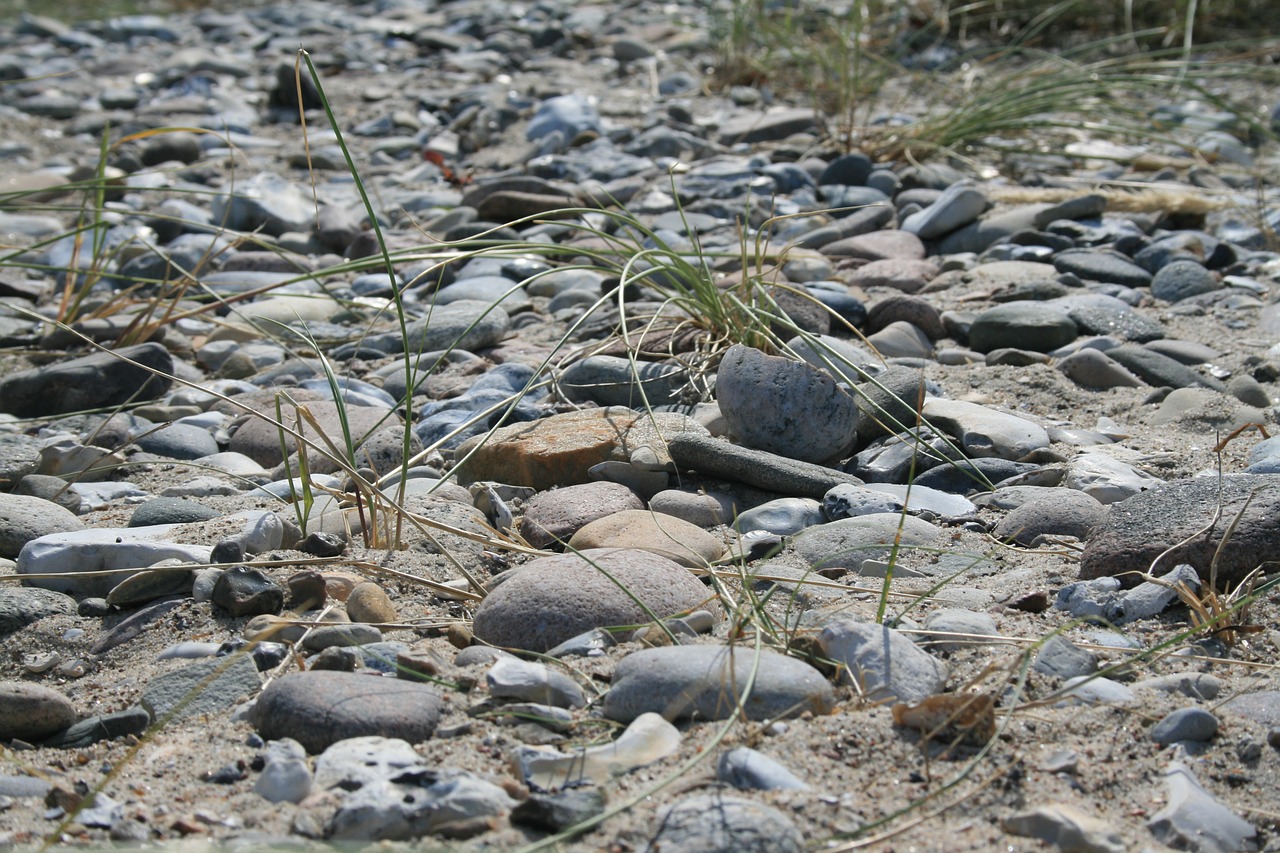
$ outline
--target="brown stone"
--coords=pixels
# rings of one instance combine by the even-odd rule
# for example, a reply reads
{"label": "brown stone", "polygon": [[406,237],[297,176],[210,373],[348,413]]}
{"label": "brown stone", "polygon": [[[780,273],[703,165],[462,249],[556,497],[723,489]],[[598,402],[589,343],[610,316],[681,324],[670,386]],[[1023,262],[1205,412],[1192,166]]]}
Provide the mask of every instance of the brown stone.
{"label": "brown stone", "polygon": [[533,548],[544,549],[566,541],[587,524],[622,510],[643,510],[644,504],[636,494],[622,484],[609,482],[594,482],[546,491],[535,496],[527,505],[520,523],[520,533]]}
{"label": "brown stone", "polygon": [[720,540],[703,529],[676,517],[641,509],[621,511],[586,525],[570,538],[568,547],[578,550],[611,547],[640,550],[659,555],[685,566],[702,567],[724,555],[724,545]]}
{"label": "brown stone", "polygon": [[347,599],[346,606],[348,615],[353,622],[379,624],[397,622],[398,615],[394,604],[379,584],[372,582],[364,582],[354,588]]}

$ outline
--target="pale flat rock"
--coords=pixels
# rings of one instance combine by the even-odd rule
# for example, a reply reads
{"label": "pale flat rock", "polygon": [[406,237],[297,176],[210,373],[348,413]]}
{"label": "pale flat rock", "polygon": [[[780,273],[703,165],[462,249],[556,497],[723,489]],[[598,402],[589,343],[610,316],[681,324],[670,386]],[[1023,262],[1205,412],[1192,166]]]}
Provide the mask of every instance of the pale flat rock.
{"label": "pale flat rock", "polygon": [[1048,447],[1050,440],[1045,429],[1026,419],[968,402],[938,398],[928,398],[924,403],[923,416],[930,424],[955,438],[968,456],[977,457],[995,457],[1015,461],[1036,450]]}
{"label": "pale flat rock", "polygon": [[721,540],[701,528],[675,517],[643,509],[621,511],[586,524],[569,539],[568,548],[576,550],[619,548],[647,551],[689,567],[702,567],[724,555],[724,546]]}

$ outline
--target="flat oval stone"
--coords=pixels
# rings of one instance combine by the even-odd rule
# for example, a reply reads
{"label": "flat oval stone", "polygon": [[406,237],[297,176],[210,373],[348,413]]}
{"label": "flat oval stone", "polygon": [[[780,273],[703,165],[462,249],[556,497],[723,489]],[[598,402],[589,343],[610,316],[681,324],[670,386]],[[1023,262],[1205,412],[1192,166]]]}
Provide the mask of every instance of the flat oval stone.
{"label": "flat oval stone", "polygon": [[594,482],[545,491],[532,498],[526,505],[520,524],[520,533],[532,547],[544,549],[559,541],[564,542],[589,523],[622,510],[643,508],[643,501],[628,487],[614,482]]}
{"label": "flat oval stone", "polygon": [[654,615],[663,618],[704,606],[711,593],[697,578],[681,565],[652,553],[628,549],[602,549],[535,559],[516,571],[488,594],[475,613],[473,627],[476,638],[497,646],[543,652],[571,638],[599,627],[634,625],[650,622]]}
{"label": "flat oval stone", "polygon": [[1001,348],[1013,348],[1045,353],[1074,341],[1078,333],[1076,324],[1065,309],[1040,302],[1022,301],[1002,304],[984,311],[976,317],[969,331],[969,344],[972,349],[985,353]]}
{"label": "flat oval stone", "polygon": [[36,741],[67,728],[76,722],[78,716],[70,699],[57,691],[41,685],[23,682],[0,682],[0,740],[19,739],[29,741]]}
{"label": "flat oval stone", "polygon": [[333,744],[348,738],[371,736],[402,739],[412,744],[429,739],[435,731],[441,712],[441,696],[434,688],[416,681],[329,671],[289,673],[274,681],[264,690],[254,706],[250,716],[260,735],[267,741],[291,736],[312,754],[320,753]]}
{"label": "flat oval stone", "polygon": [[42,536],[84,529],[84,525],[76,515],[58,504],[35,497],[0,494],[0,558],[12,559],[17,557],[26,543]]}
{"label": "flat oval stone", "polygon": [[575,550],[596,549],[610,547],[647,551],[692,568],[701,567],[720,558],[724,552],[724,545],[719,539],[706,531],[681,519],[642,509],[621,511],[589,523],[576,532],[569,540],[568,547]]}

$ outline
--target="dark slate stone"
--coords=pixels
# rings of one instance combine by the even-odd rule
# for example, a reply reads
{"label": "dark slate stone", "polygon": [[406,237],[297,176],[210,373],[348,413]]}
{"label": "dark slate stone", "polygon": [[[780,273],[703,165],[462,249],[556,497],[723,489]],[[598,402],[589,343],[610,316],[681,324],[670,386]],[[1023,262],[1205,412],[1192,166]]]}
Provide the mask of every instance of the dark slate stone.
{"label": "dark slate stone", "polygon": [[1130,344],[1126,344],[1106,351],[1106,355],[1122,365],[1144,381],[1156,387],[1169,386],[1179,388],[1199,386],[1218,391],[1225,392],[1226,388],[1222,382],[1209,376],[1202,375],[1192,368],[1153,350]]}
{"label": "dark slate stone", "polygon": [[169,389],[172,380],[152,373],[172,374],[174,365],[169,352],[158,343],[147,343],[110,352],[99,352],[69,361],[15,373],[0,381],[0,411],[22,418],[33,418],[84,410],[116,407],[129,401],[140,402],[157,398]]}

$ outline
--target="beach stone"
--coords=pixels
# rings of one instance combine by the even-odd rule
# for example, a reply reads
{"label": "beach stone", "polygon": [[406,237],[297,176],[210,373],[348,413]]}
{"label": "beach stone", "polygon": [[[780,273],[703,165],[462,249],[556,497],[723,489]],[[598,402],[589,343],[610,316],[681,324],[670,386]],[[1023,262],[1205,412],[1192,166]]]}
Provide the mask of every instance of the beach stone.
{"label": "beach stone", "polygon": [[250,713],[250,718],[263,739],[296,738],[310,754],[316,754],[347,738],[370,736],[396,738],[415,743],[428,739],[435,731],[441,712],[441,698],[435,688],[416,681],[329,671],[289,673],[273,681],[262,693]]}
{"label": "beach stone", "polygon": [[77,603],[75,599],[63,593],[41,588],[0,586],[0,637],[6,636],[48,616],[56,615],[73,614],[77,612]]}
{"label": "beach stone", "polygon": [[1218,710],[1223,710],[1270,727],[1280,726],[1280,691],[1259,691],[1233,696],[1218,706]]}
{"label": "beach stone", "polygon": [[182,524],[209,520],[221,516],[218,511],[199,503],[178,498],[166,497],[157,497],[139,505],[130,516],[128,524],[129,528],[146,527],[164,524]]}
{"label": "beach stone", "polygon": [[808,527],[824,523],[827,519],[823,512],[822,504],[816,500],[808,498],[778,498],[753,507],[740,513],[734,522],[734,527],[742,533],[760,530],[783,536],[790,536]]}
{"label": "beach stone", "polygon": [[902,511],[903,503],[895,496],[876,489],[848,484],[842,484],[834,487],[823,496],[821,507],[826,519],[831,521],[876,513],[896,513]]}
{"label": "beach stone", "polygon": [[1159,485],[1165,482],[1137,468],[1133,465],[1109,455],[1102,448],[1093,452],[1083,451],[1069,462],[1062,486],[1088,494],[1103,504],[1112,504]]}
{"label": "beach stone", "polygon": [[1123,341],[1142,343],[1164,338],[1165,333],[1163,325],[1157,320],[1139,311],[1120,299],[1101,293],[1087,293],[1066,296],[1051,300],[1048,304],[1065,307],[1082,334],[1106,336]]}
{"label": "beach stone", "polygon": [[737,747],[722,754],[717,762],[717,780],[743,790],[806,790],[809,786],[783,765],[766,755],[748,747]]}
{"label": "beach stone", "polygon": [[192,663],[150,679],[143,689],[139,703],[156,722],[185,720],[205,716],[214,717],[223,715],[243,699],[253,696],[261,687],[261,677],[251,654],[237,654],[229,657],[208,659]]}
{"label": "beach stone", "polygon": [[1065,680],[1092,675],[1099,668],[1096,656],[1084,649],[1079,648],[1061,636],[1052,636],[1042,645],[1033,662],[1033,669],[1043,674]]}
{"label": "beach stone", "polygon": [[151,723],[151,716],[147,710],[139,706],[134,706],[122,711],[85,718],[43,740],[41,746],[59,749],[81,749],[101,741],[132,735],[137,736],[142,734]]}
{"label": "beach stone", "polygon": [[1084,250],[1070,250],[1056,254],[1053,259],[1053,265],[1061,273],[1072,273],[1085,280],[1117,284],[1136,288],[1149,286],[1152,280],[1151,274],[1141,267],[1116,253],[1086,249]]}
{"label": "beach stone", "polygon": [[315,207],[310,195],[304,191],[303,186],[268,172],[263,172],[236,183],[234,193],[222,193],[215,196],[211,203],[213,219],[236,231],[260,231],[276,237],[287,232],[306,232],[311,230],[315,219]]}
{"label": "beach stone", "polygon": [[755,672],[751,695],[743,702],[742,711],[749,719],[758,720],[809,713],[828,714],[834,707],[834,691],[817,670],[802,661],[765,649],[757,659],[754,651],[744,647],[732,650],[718,645],[681,645],[639,650],[625,657],[616,667],[603,710],[606,718],[627,723],[648,712],[658,713],[667,719],[726,719],[735,715],[743,687]]}
{"label": "beach stone", "polygon": [[1001,827],[1009,834],[1041,840],[1066,853],[1123,853],[1127,849],[1121,834],[1109,824],[1072,805],[1056,803],[1019,812],[1001,820]]}
{"label": "beach stone", "polygon": [[676,517],[702,528],[708,528],[731,523],[738,512],[733,498],[720,492],[692,491],[669,489],[655,494],[649,501],[649,508],[653,511]]}
{"label": "beach stone", "polygon": [[657,819],[659,828],[644,853],[768,853],[801,853],[806,849],[803,836],[783,811],[753,801],[716,792],[712,794],[691,796],[661,810]]}
{"label": "beach stone", "polygon": [[794,242],[798,248],[819,249],[847,238],[876,231],[891,222],[894,217],[894,210],[891,204],[884,202],[862,206],[828,224],[803,234]]}
{"label": "beach stone", "polygon": [[[324,434],[335,438],[340,447],[343,435],[342,418],[344,408],[347,424],[354,441],[358,445],[398,418],[387,409],[381,407],[359,406],[340,406],[333,401],[315,400],[305,404]],[[282,443],[291,455],[296,454],[297,446],[295,438],[287,433],[282,438],[280,429],[268,420],[248,416],[232,434],[228,447],[230,451],[243,454],[262,466],[275,466],[283,462]],[[307,422],[301,429],[305,437],[322,448],[328,447],[314,433],[314,427]],[[308,458],[319,463],[328,451],[309,447]],[[287,405],[284,409],[286,420],[291,419]],[[315,473],[332,473],[317,468]],[[274,419],[274,408],[269,413]]]}
{"label": "beach stone", "polygon": [[908,323],[917,329],[931,341],[939,339],[947,336],[947,329],[937,308],[924,298],[905,294],[893,294],[877,300],[868,311],[865,328],[872,331],[882,331],[902,322]]}
{"label": "beach stone", "polygon": [[636,409],[678,402],[689,380],[688,371],[680,366],[653,362],[640,362],[633,364],[630,359],[606,355],[596,355],[573,363],[561,375],[559,385],[568,399],[577,402],[589,400],[603,406],[624,406]]}
{"label": "beach stone", "polygon": [[[177,526],[163,525],[146,528],[94,528],[44,536],[27,543],[16,559],[16,573],[21,574],[65,574],[69,576],[31,579],[29,585],[82,597],[89,596],[105,597],[114,587],[134,573],[163,560],[174,559],[184,562],[209,563],[211,546],[180,544],[165,539]],[[109,574],[80,577],[75,573],[109,571]]]}
{"label": "beach stone", "polygon": [[1164,717],[1151,728],[1151,739],[1160,746],[1167,746],[1173,743],[1182,741],[1205,742],[1211,740],[1217,733],[1220,725],[1218,719],[1209,711],[1196,707],[1178,709]]}
{"label": "beach stone", "polygon": [[1232,397],[1202,388],[1176,388],[1163,399],[1151,420],[1152,425],[1164,427],[1175,426],[1185,430],[1198,432],[1212,430],[1229,433],[1248,424],[1265,424],[1269,419],[1267,413],[1261,409],[1241,404]]}
{"label": "beach stone", "polygon": [[866,561],[883,561],[889,557],[890,550],[901,529],[899,543],[905,553],[916,547],[932,547],[939,543],[942,533],[940,529],[926,521],[910,516],[904,518],[898,513],[875,513],[835,521],[806,529],[794,538],[794,549],[814,570],[827,570],[843,568],[856,573]]}
{"label": "beach stone", "polygon": [[721,144],[752,143],[784,139],[793,134],[818,129],[817,118],[812,108],[779,107],[763,112],[745,112],[726,121],[719,127],[719,140]]}
{"label": "beach stone", "polygon": [[672,437],[667,444],[673,458],[680,470],[694,470],[704,475],[738,482],[775,492],[819,499],[833,486],[842,483],[861,484],[861,480],[845,472],[734,444],[707,436],[686,433]]}
{"label": "beach stone", "polygon": [[816,463],[838,458],[852,447],[857,435],[859,412],[855,399],[838,385],[830,375],[805,363],[768,355],[749,347],[734,345],[724,354],[717,376],[717,399],[730,430],[743,444],[796,460]]}
{"label": "beach stone", "polygon": [[84,524],[77,516],[62,506],[40,498],[0,493],[0,557],[11,559],[16,558],[27,543],[47,535],[84,530]]}
{"label": "beach stone", "polygon": [[1076,324],[1065,309],[1039,302],[1029,301],[1015,301],[989,308],[978,315],[969,329],[969,346],[978,352],[987,353],[1000,348],[1013,348],[1042,353],[1064,346],[1075,339],[1078,332]]}
{"label": "beach stone", "polygon": [[77,721],[78,715],[71,700],[56,690],[33,683],[5,681],[0,683],[0,742],[18,739],[30,742],[38,741],[67,728]]}
{"label": "beach stone", "polygon": [[402,841],[436,833],[446,833],[455,838],[465,837],[487,831],[517,804],[503,788],[466,771],[447,769],[438,772],[407,772],[390,779],[380,779],[362,786],[345,797],[330,821],[326,836],[340,841]]}
{"label": "beach stone", "polygon": [[944,191],[933,204],[904,219],[901,226],[902,230],[913,233],[925,240],[935,240],[976,220],[987,209],[988,203],[982,192],[966,180],[953,184]]}
{"label": "beach stone", "polygon": [[933,345],[927,334],[915,325],[905,321],[894,321],[879,331],[867,336],[867,341],[883,358],[928,359],[933,356]]}
{"label": "beach stone", "polygon": [[379,584],[372,582],[359,583],[349,594],[346,603],[347,613],[352,622],[380,624],[397,622],[398,618],[396,607],[387,594]]}
{"label": "beach stone", "polygon": [[705,435],[707,430],[690,417],[666,412],[642,414],[619,406],[558,414],[532,422],[500,427],[486,441],[478,437],[463,443],[457,450],[458,458],[467,460],[453,470],[453,475],[462,486],[477,481],[492,481],[535,488],[539,492],[558,486],[576,485],[590,482],[589,468],[607,460],[629,461],[632,451],[641,446],[648,446],[656,452],[661,462],[667,457],[667,444],[683,436],[695,434]]}
{"label": "beach stone", "polygon": [[975,457],[995,457],[1007,460],[1017,460],[1036,450],[1047,448],[1050,442],[1047,432],[1040,426],[1028,420],[968,402],[931,397],[925,401],[923,416],[930,424],[955,438],[968,456]]}
{"label": "beach stone", "polygon": [[617,548],[647,551],[689,567],[702,567],[720,558],[724,552],[724,546],[720,540],[698,527],[675,517],[652,512],[646,509],[620,511],[588,523],[573,534],[568,543],[568,548],[574,550]]}
{"label": "beach stone", "polygon": [[1187,672],[1189,673],[1174,673],[1145,679],[1134,684],[1134,690],[1148,689],[1168,694],[1177,694],[1204,701],[1212,701],[1219,695],[1224,685],[1223,681],[1215,676],[1205,673]]}
{"label": "beach stone", "polygon": [[647,623],[653,618],[632,596],[636,597],[654,614],[663,618],[703,606],[710,593],[687,569],[666,558],[644,551],[621,549],[602,549],[535,559],[519,569],[490,592],[476,610],[473,625],[475,636],[491,645],[542,652],[593,628]]}
{"label": "beach stone", "polygon": [[113,408],[127,403],[156,399],[170,389],[171,380],[155,373],[172,375],[175,363],[168,351],[159,343],[146,343],[106,352],[98,352],[70,360],[10,374],[0,380],[0,412],[23,418],[33,418],[92,409]]}
{"label": "beach stone", "polygon": [[631,489],[618,483],[606,482],[593,482],[544,491],[534,496],[525,506],[518,531],[533,548],[544,549],[565,543],[579,530],[591,522],[623,510],[642,510],[645,504]]}
{"label": "beach stone", "polygon": [[1058,362],[1057,369],[1079,386],[1092,389],[1104,389],[1120,387],[1143,387],[1145,383],[1122,365],[1109,357],[1103,351],[1091,348],[1082,348]]}
{"label": "beach stone", "polygon": [[313,778],[306,760],[306,753],[301,745],[290,737],[268,742],[262,771],[254,785],[254,793],[272,803],[286,802],[299,803],[311,792]]}
{"label": "beach stone", "polygon": [[1152,296],[1170,302],[1176,302],[1219,289],[1221,284],[1217,277],[1200,263],[1193,260],[1174,260],[1159,269],[1153,277],[1150,285]]}
{"label": "beach stone", "polygon": [[154,431],[149,431],[137,437],[134,443],[146,452],[174,459],[193,460],[219,452],[218,443],[208,430],[190,424],[174,423]]}
{"label": "beach stone", "polygon": [[1180,849],[1209,853],[1226,853],[1256,849],[1256,830],[1251,824],[1237,816],[1202,787],[1193,772],[1181,762],[1171,762],[1165,770],[1166,806],[1148,820],[1147,825],[1153,836],[1162,843]]}
{"label": "beach stone", "polygon": [[1202,375],[1192,368],[1152,350],[1131,344],[1125,344],[1106,351],[1107,356],[1120,364],[1147,383],[1156,387],[1167,386],[1177,388],[1201,386],[1218,391],[1225,391],[1225,385],[1212,377]]}
{"label": "beach stone", "polygon": [[1039,498],[1024,503],[1002,517],[991,533],[997,539],[1035,548],[1038,539],[1045,536],[1068,536],[1086,540],[1106,523],[1107,509],[1097,499],[1083,492],[1072,489],[1055,488],[1046,490]]}
{"label": "beach stone", "polygon": [[244,566],[239,566],[225,571],[217,578],[212,591],[212,602],[235,616],[253,616],[261,614],[277,615],[282,612],[284,605],[284,590],[270,577],[260,570]]}
{"label": "beach stone", "polygon": [[906,294],[912,294],[921,290],[940,273],[940,269],[936,263],[927,259],[914,259],[893,258],[876,261],[872,261],[841,276],[842,280],[849,286],[865,288],[878,287],[892,288]]}
{"label": "beach stone", "polygon": [[924,629],[929,632],[930,646],[946,652],[956,652],[985,643],[994,642],[994,639],[962,638],[950,638],[948,634],[968,634],[991,638],[999,637],[999,629],[995,622],[989,615],[961,608],[942,608],[930,612],[924,622]]}
{"label": "beach stone", "polygon": [[513,824],[529,827],[546,832],[558,832],[602,813],[606,807],[604,792],[596,788],[584,789],[569,789],[551,794],[533,793],[512,809],[510,819]]}
{"label": "beach stone", "polygon": [[[1210,563],[1218,553],[1218,583],[1234,586],[1259,563],[1259,555],[1273,553],[1280,538],[1280,478],[1276,475],[1227,475],[1221,478],[1170,480],[1111,505],[1106,526],[1087,543],[1081,556],[1080,577],[1086,579],[1115,575],[1127,582],[1123,572],[1148,570],[1157,556],[1164,554],[1159,570],[1182,563],[1191,564],[1204,580],[1208,578]],[[1218,549],[1228,525],[1232,524],[1250,494],[1254,496],[1219,553]],[[1209,530],[1200,531],[1214,519],[1221,494],[1220,519]]]}
{"label": "beach stone", "polygon": [[862,696],[872,701],[918,702],[943,690],[947,677],[946,666],[921,649],[907,636],[885,625],[844,620],[826,625],[819,636],[819,643],[824,653],[843,668],[840,677],[842,683],[855,685]]}
{"label": "beach stone", "polygon": [[511,326],[510,316],[502,308],[483,301],[460,300],[448,304],[433,307],[428,317],[413,321],[408,325],[403,347],[411,353],[427,353],[454,349],[474,352],[496,346]]}
{"label": "beach stone", "polygon": [[586,704],[586,698],[582,690],[570,676],[539,663],[523,661],[512,656],[503,656],[498,659],[486,675],[486,681],[491,697],[502,699],[510,699],[547,705],[557,708],[580,708]]}
{"label": "beach stone", "polygon": [[919,237],[907,231],[892,229],[883,229],[837,240],[820,247],[819,251],[826,255],[841,259],[850,258],[871,261],[890,259],[900,259],[923,260],[926,255],[925,246]]}

